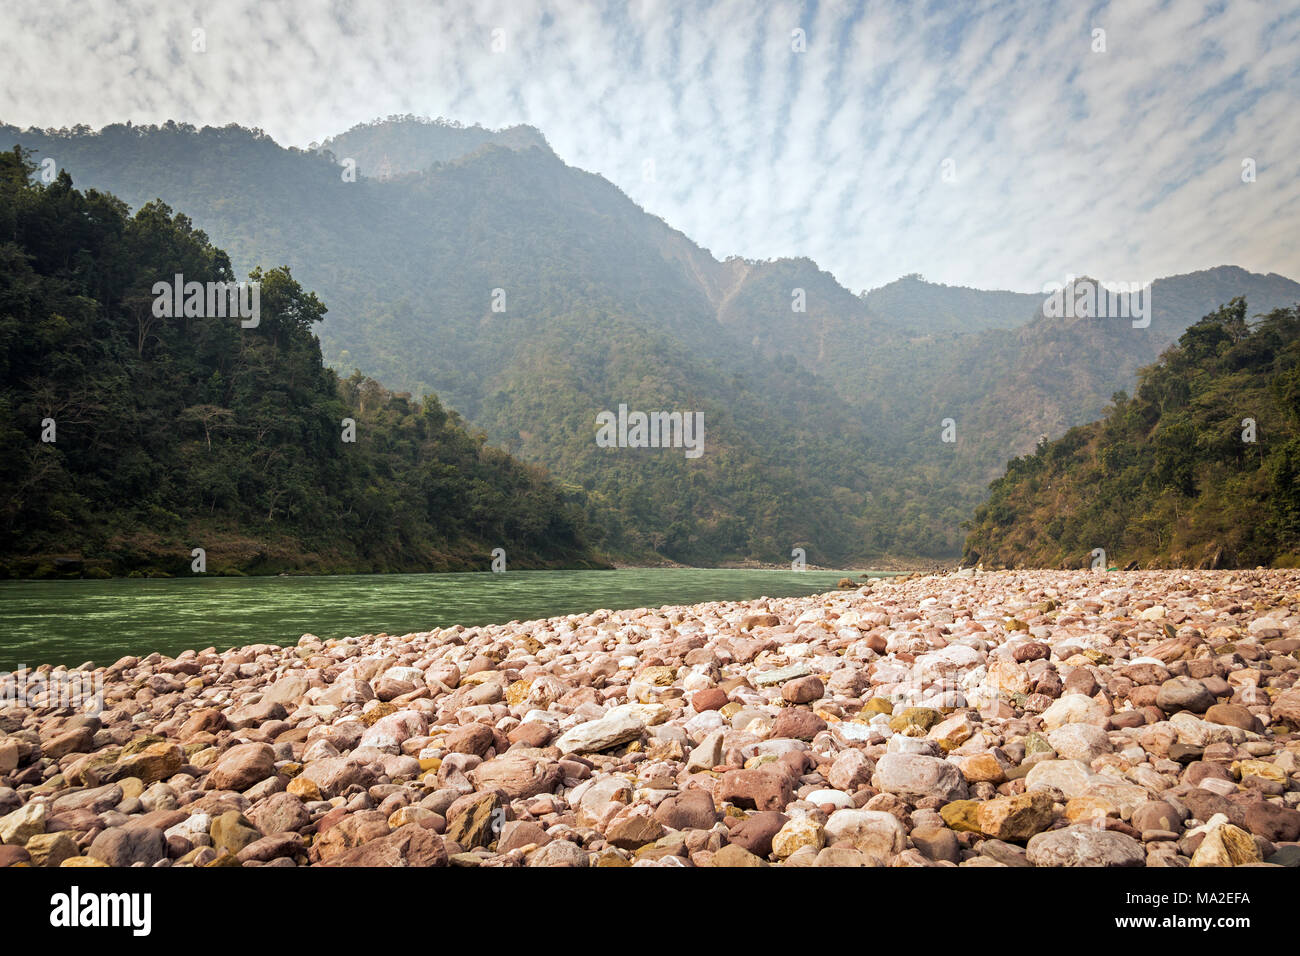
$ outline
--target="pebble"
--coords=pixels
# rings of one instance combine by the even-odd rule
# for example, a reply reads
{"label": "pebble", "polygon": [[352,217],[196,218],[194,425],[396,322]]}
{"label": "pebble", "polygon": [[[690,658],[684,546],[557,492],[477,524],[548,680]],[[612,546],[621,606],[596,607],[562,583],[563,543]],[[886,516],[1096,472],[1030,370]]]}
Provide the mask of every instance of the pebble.
{"label": "pebble", "polygon": [[270,645],[126,658],[102,668],[105,708],[96,718],[12,706],[0,712],[0,866],[767,866],[1111,866],[1300,865],[1300,687],[1300,570],[1213,572],[1023,571],[897,578],[809,597],[602,611],[500,625]]}

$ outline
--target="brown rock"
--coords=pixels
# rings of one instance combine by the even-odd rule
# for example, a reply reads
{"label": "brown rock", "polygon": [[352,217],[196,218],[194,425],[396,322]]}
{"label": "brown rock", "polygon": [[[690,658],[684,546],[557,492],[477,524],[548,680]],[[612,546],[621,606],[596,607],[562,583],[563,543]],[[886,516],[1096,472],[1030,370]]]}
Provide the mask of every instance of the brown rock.
{"label": "brown rock", "polygon": [[222,754],[208,776],[208,786],[212,789],[242,791],[275,774],[275,752],[269,745],[262,743],[250,743],[233,746]]}
{"label": "brown rock", "polygon": [[448,857],[442,838],[431,830],[413,823],[336,854],[322,865],[340,867],[435,867],[448,865]]}

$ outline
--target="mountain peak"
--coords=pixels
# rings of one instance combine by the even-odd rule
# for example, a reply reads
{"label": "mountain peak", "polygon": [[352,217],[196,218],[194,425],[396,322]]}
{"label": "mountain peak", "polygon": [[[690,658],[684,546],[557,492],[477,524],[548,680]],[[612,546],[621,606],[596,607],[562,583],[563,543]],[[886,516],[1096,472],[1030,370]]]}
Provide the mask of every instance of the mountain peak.
{"label": "mountain peak", "polygon": [[354,159],[364,176],[381,179],[429,169],[433,164],[452,162],[468,156],[490,145],[520,151],[537,148],[554,155],[544,135],[535,127],[523,124],[493,129],[476,124],[467,127],[454,120],[408,115],[395,115],[358,124],[345,132],[329,138],[317,147],[321,152],[330,152],[337,160]]}

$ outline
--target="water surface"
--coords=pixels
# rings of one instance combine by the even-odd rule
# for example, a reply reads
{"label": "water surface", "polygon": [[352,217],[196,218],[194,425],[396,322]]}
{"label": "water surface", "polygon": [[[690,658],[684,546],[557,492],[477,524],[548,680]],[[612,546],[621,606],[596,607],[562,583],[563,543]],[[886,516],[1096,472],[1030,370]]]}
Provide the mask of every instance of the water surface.
{"label": "water surface", "polygon": [[543,618],[608,608],[615,609],[806,595],[832,589],[843,576],[862,572],[822,571],[678,569],[626,569],[609,571],[521,571],[466,573],[276,577],[230,577],[0,582],[0,671],[47,663],[73,666],[89,661],[106,665],[127,654],[144,655],[156,651],[172,656],[185,649],[226,648],[254,643],[289,644],[308,631],[325,639],[370,633],[400,634],[456,624],[477,625]]}

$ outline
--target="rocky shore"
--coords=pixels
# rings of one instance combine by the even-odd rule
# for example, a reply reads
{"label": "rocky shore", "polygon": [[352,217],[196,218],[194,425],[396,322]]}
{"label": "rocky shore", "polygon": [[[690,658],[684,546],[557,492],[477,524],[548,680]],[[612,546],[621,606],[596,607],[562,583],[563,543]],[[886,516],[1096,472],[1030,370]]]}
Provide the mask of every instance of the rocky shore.
{"label": "rocky shore", "polygon": [[[1155,866],[1300,865],[1300,570],[1226,572],[978,572],[874,581],[863,587],[809,597],[593,613],[503,625],[324,641],[305,634],[297,644],[129,657],[91,673],[102,682],[102,712],[89,713],[30,695],[0,712],[0,866]],[[66,674],[44,668],[41,679],[52,689]],[[10,702],[20,689],[11,675],[0,680]]]}

